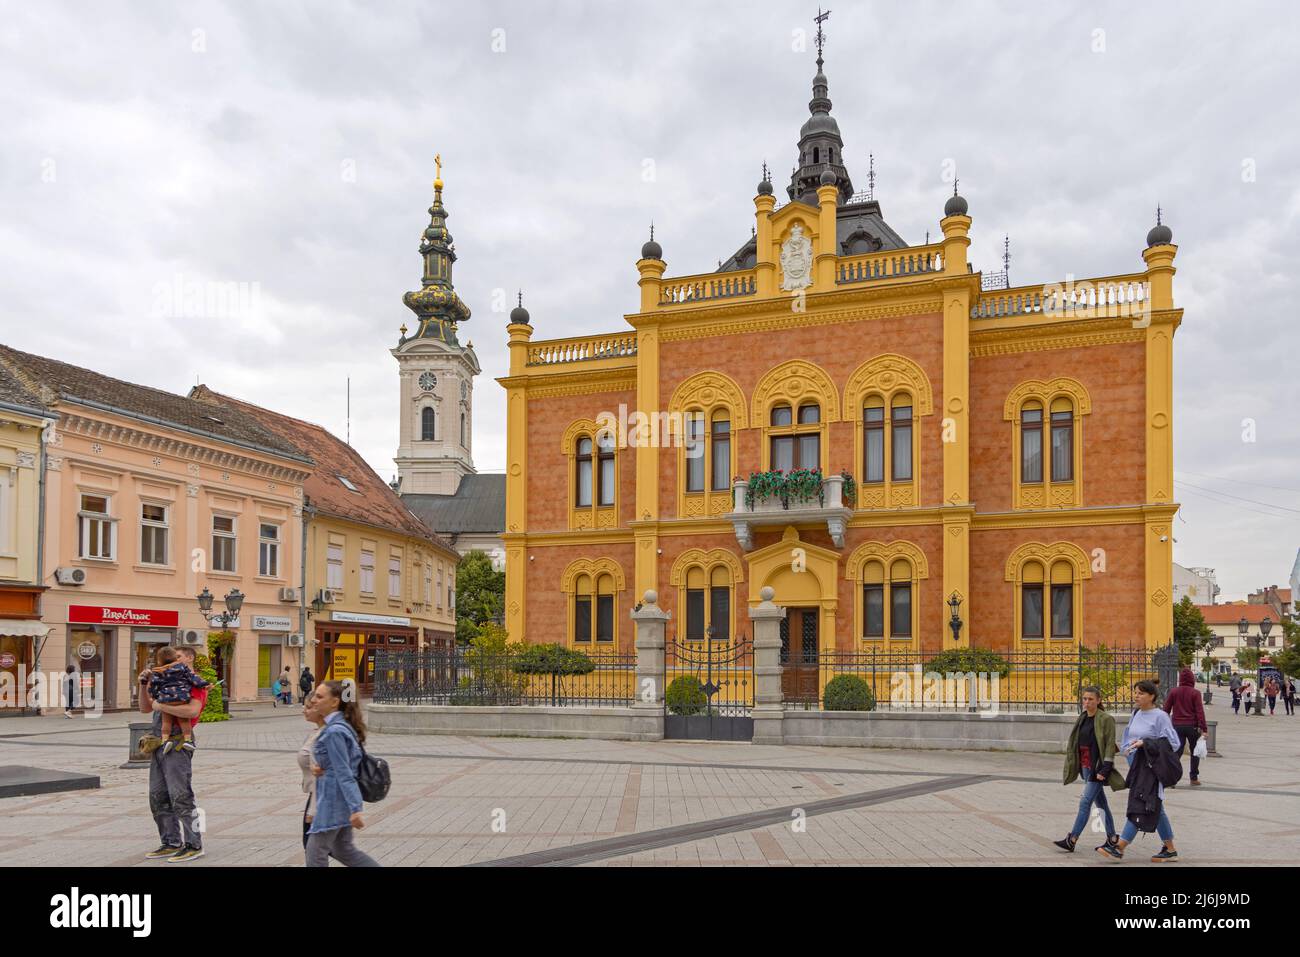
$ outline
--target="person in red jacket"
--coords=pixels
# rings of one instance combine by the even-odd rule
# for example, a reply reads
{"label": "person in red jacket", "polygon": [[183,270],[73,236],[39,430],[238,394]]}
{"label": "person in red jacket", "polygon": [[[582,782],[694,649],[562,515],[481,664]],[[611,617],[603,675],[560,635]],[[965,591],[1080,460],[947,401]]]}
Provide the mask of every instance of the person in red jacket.
{"label": "person in red jacket", "polygon": [[1199,769],[1200,760],[1195,754],[1195,747],[1201,735],[1209,733],[1201,695],[1195,688],[1195,677],[1190,668],[1183,668],[1180,673],[1178,686],[1167,694],[1163,708],[1168,713],[1179,738],[1178,756],[1180,760],[1185,746],[1191,750],[1190,782],[1192,786],[1200,786]]}

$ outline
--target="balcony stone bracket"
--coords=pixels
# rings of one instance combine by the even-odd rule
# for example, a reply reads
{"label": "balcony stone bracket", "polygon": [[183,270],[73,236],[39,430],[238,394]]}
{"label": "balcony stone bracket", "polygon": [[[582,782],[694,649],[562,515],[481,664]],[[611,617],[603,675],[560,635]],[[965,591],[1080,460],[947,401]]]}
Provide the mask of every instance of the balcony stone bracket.
{"label": "balcony stone bracket", "polygon": [[785,508],[780,500],[763,500],[754,502],[751,508],[746,501],[747,481],[737,479],[734,485],[733,511],[722,517],[732,523],[738,543],[746,553],[754,548],[754,530],[758,528],[805,524],[819,524],[824,522],[836,548],[843,548],[845,532],[853,510],[843,504],[841,476],[832,476],[825,479],[822,499],[825,504],[813,503],[798,503]]}

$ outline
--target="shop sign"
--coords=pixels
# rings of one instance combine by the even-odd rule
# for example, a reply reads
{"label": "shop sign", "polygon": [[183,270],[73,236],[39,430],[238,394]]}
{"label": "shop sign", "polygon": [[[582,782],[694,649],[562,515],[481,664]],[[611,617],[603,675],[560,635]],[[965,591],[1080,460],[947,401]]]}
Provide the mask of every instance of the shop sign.
{"label": "shop sign", "polygon": [[176,628],[179,623],[179,613],[175,611],[114,607],[95,605],[70,605],[68,611],[68,619],[70,623],[146,627],[150,626]]}
{"label": "shop sign", "polygon": [[381,615],[335,611],[331,613],[331,620],[335,622],[385,625],[409,627],[412,621],[407,617]]}
{"label": "shop sign", "polygon": [[0,655],[0,668],[6,669],[11,668],[16,664],[16,656],[12,653],[7,652]]}
{"label": "shop sign", "polygon": [[97,653],[98,649],[95,643],[87,641],[80,642],[76,649],[76,653],[80,659],[87,660],[94,657]]}
{"label": "shop sign", "polygon": [[341,681],[347,679],[355,679],[356,673],[356,658],[355,651],[350,649],[336,649],[333,653],[332,679]]}
{"label": "shop sign", "polygon": [[274,616],[267,616],[253,615],[252,620],[252,631],[268,631],[287,632],[292,630],[292,623],[290,617]]}

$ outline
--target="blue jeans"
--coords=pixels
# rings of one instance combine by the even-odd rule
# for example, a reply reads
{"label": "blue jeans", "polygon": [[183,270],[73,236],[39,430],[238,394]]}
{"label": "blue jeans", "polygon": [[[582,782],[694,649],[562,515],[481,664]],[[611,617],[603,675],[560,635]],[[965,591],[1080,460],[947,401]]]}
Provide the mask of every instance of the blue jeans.
{"label": "blue jeans", "polygon": [[[1172,841],[1174,837],[1171,824],[1165,812],[1162,807],[1157,823],[1157,832],[1162,841]],[[1137,825],[1127,820],[1120,838],[1129,844],[1137,834]]]}
{"label": "blue jeans", "polygon": [[1095,774],[1090,773],[1091,780],[1085,780],[1076,818],[1069,834],[1077,838],[1081,835],[1088,822],[1092,805],[1096,804],[1103,815],[1107,838],[1116,833],[1114,821],[1105,792],[1105,782],[1095,780]]}

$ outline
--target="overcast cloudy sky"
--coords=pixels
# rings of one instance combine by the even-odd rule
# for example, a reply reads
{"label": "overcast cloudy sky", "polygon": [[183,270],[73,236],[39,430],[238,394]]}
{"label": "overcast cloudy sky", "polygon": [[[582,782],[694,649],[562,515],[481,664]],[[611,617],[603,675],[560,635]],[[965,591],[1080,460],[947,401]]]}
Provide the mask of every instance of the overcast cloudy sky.
{"label": "overcast cloudy sky", "polygon": [[[352,441],[386,478],[396,444],[396,362],[387,354],[408,314],[400,295],[419,284],[418,234],[426,223],[435,153],[441,153],[457,252],[456,286],[475,314],[462,328],[484,364],[476,392],[475,447],[480,469],[503,467],[504,316],[521,286],[539,338],[617,329],[638,301],[634,263],[652,217],[672,275],[709,270],[748,237],[761,161],[789,170],[814,71],[810,3],[426,3],[7,3],[0,24],[0,341],[177,392],[198,382],[345,432],[345,379],[352,378]],[[876,3],[832,5],[825,65],[856,188],[866,187],[867,153],[874,153],[885,218],[911,243],[939,230],[945,161],[954,161],[974,218],[972,257],[977,267],[997,268],[1003,234],[1011,234],[1013,284],[1134,272],[1159,201],[1180,247],[1174,297],[1187,310],[1176,340],[1177,561],[1215,567],[1226,599],[1287,578],[1300,541],[1300,377],[1296,371],[1295,266],[1300,237],[1300,133],[1294,120],[1298,12],[1293,4]],[[246,283],[243,309],[175,301],[171,290],[192,283]]]}

